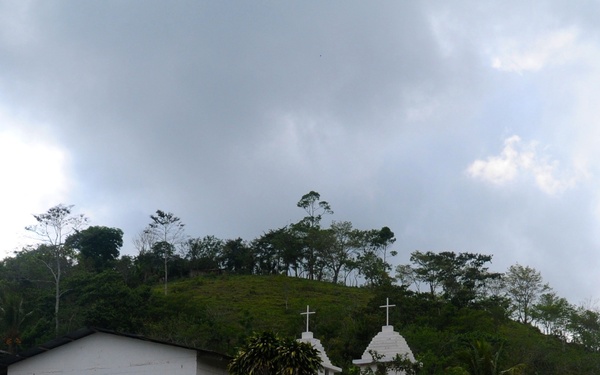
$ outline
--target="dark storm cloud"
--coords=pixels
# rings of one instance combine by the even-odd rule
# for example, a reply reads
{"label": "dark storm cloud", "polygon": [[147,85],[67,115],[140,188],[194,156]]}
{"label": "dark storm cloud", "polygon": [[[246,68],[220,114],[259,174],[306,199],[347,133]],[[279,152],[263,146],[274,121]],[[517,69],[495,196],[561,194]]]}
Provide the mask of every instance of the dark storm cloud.
{"label": "dark storm cloud", "polygon": [[[300,128],[311,122],[316,132],[298,134],[301,143],[316,144],[332,150],[302,155],[315,163],[326,163],[331,156],[343,152],[344,144],[321,138],[331,124],[340,125],[343,138],[348,129],[358,129],[376,140],[378,132],[387,133],[387,127],[405,126],[400,120],[391,124],[383,120],[389,112],[402,114],[412,90],[433,90],[433,80],[444,72],[435,70],[438,57],[421,9],[411,4],[379,8],[315,4],[311,7],[188,4],[179,7],[163,4],[113,2],[106,4],[64,4],[56,8],[32,9],[37,37],[18,51],[33,49],[37,53],[23,52],[26,68],[16,74],[19,81],[40,83],[19,92],[48,113],[67,146],[74,154],[79,176],[107,189],[137,190],[139,185],[149,185],[154,189],[188,191],[180,198],[155,196],[160,199],[184,201],[212,187],[214,194],[230,185],[240,189],[271,189],[267,181],[255,181],[253,171],[237,168],[242,163],[249,169],[270,135],[283,142],[288,141],[280,136],[287,114],[299,119],[294,125]],[[284,154],[263,155],[262,159],[286,159]],[[278,168],[297,168],[293,163]],[[281,173],[276,169],[264,173]],[[236,197],[219,197],[225,201]]]}
{"label": "dark storm cloud", "polygon": [[[362,229],[389,226],[398,235],[399,262],[405,262],[413,249],[492,252],[501,271],[516,261],[553,273],[548,279],[563,280],[555,264],[570,241],[578,241],[581,257],[588,257],[595,246],[592,225],[597,220],[590,211],[579,215],[594,194],[569,194],[552,198],[535,187],[535,178],[525,174],[508,186],[492,186],[465,173],[471,163],[498,155],[506,138],[518,133],[528,142],[540,138],[547,144],[559,139],[565,124],[546,118],[562,93],[561,84],[540,72],[539,76],[493,69],[493,57],[508,66],[517,39],[529,48],[515,49],[520,53],[536,51],[537,35],[578,23],[587,28],[576,11],[561,18],[551,4],[540,9],[523,4],[506,5],[434,2],[398,2],[375,5],[359,2],[312,2],[292,3],[113,1],[105,2],[44,2],[5,6],[0,47],[0,102],[30,120],[34,138],[42,125],[71,156],[72,202],[91,214],[95,224],[122,227],[128,236],[127,252],[134,252],[130,239],[147,224],[149,214],[158,208],[176,213],[187,225],[189,235],[251,238],[299,219],[304,213],[294,205],[304,192],[316,190],[333,205],[335,220],[349,220]],[[563,289],[579,299],[590,292],[575,290],[586,281],[579,279]],[[570,155],[572,150],[555,145],[556,155]],[[576,258],[568,258],[575,269],[585,263]]]}

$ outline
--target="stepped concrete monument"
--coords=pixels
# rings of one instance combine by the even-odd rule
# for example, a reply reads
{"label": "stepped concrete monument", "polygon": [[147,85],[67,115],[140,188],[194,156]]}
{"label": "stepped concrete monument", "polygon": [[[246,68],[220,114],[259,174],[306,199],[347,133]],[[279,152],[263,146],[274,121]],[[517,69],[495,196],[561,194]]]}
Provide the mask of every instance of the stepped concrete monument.
{"label": "stepped concrete monument", "polygon": [[[389,305],[389,299],[385,299],[387,304],[379,307],[386,308],[386,325],[382,327],[382,331],[373,338],[360,359],[353,360],[353,364],[357,365],[360,368],[361,372],[369,368],[375,373],[377,362],[384,363],[393,361],[398,356],[405,358],[416,363],[414,356],[405,339],[399,333],[394,331],[393,326],[389,324],[389,308],[396,305]],[[387,375],[404,375],[404,371],[396,371],[389,369]]]}
{"label": "stepped concrete monument", "polygon": [[306,331],[302,333],[302,337],[296,341],[310,343],[314,348],[318,350],[322,361],[323,368],[319,371],[319,375],[331,375],[335,373],[339,373],[343,370],[338,367],[333,365],[327,355],[322,344],[318,339],[314,338],[313,333],[309,329],[309,319],[310,315],[316,313],[310,311],[308,304],[306,312],[301,313],[301,315],[306,315]]}

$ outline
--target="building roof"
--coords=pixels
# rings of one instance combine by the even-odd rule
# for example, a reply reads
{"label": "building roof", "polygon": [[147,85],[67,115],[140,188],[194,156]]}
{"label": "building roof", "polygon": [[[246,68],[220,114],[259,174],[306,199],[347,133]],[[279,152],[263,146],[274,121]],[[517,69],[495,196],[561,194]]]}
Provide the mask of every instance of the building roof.
{"label": "building roof", "polygon": [[335,373],[338,373],[342,371],[342,369],[338,367],[333,365],[327,355],[324,348],[319,339],[314,338],[313,333],[309,331],[309,332],[302,332],[302,338],[297,340],[300,342],[310,343],[313,347],[319,351],[319,354],[322,361],[322,366],[327,369]]}
{"label": "building roof", "polygon": [[306,331],[302,333],[302,337],[296,341],[312,344],[311,345],[318,350],[322,365],[324,369],[328,370],[333,373],[338,373],[342,371],[342,369],[338,367],[333,365],[327,355],[323,346],[319,340],[315,338],[313,334],[309,329],[309,323],[310,315],[316,313],[310,311],[309,305],[307,305],[306,312],[301,313],[301,315],[306,315]]}
{"label": "building roof", "polygon": [[105,333],[145,341],[196,351],[198,355],[205,356],[227,361],[231,360],[230,356],[220,353],[212,351],[190,347],[164,341],[152,339],[136,334],[123,333],[96,327],[86,327],[49,341],[45,343],[16,354],[0,358],[0,375],[5,373],[6,368],[10,365],[45,352],[88,336],[95,333]]}
{"label": "building roof", "polygon": [[382,327],[382,331],[375,336],[365,350],[361,358],[353,361],[352,362],[357,365],[368,365],[375,362],[371,353],[376,353],[383,357],[378,361],[385,362],[391,361],[397,356],[395,355],[405,356],[410,360],[414,362],[415,360],[414,356],[405,339],[398,332],[394,331],[393,326],[387,325]]}

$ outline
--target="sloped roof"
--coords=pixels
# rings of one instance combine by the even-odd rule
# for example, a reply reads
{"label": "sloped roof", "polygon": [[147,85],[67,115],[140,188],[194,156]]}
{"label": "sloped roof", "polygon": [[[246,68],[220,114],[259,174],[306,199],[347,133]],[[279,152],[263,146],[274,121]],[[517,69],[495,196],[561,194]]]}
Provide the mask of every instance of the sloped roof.
{"label": "sloped roof", "polygon": [[94,327],[86,327],[49,341],[41,345],[37,346],[16,354],[0,358],[0,375],[3,374],[8,366],[18,362],[72,342],[98,332],[136,339],[166,345],[192,350],[196,351],[199,355],[207,356],[226,361],[233,359],[230,356],[220,353],[208,350],[200,349],[159,340],[151,339],[141,335],[125,333]]}
{"label": "sloped roof", "polygon": [[322,362],[322,366],[327,369],[335,373],[338,373],[342,371],[342,369],[332,364],[325,351],[324,348],[319,339],[314,338],[312,332],[308,331],[302,333],[302,338],[297,340],[301,342],[310,343],[313,347],[319,351]]}
{"label": "sloped roof", "polygon": [[353,361],[354,364],[359,365],[363,365],[372,364],[374,361],[371,352],[376,352],[378,355],[383,356],[380,360],[382,362],[392,361],[396,356],[396,355],[405,356],[410,360],[414,362],[415,360],[414,356],[405,339],[398,332],[394,331],[393,326],[388,325],[382,327],[382,331],[375,336],[365,350],[361,358]]}

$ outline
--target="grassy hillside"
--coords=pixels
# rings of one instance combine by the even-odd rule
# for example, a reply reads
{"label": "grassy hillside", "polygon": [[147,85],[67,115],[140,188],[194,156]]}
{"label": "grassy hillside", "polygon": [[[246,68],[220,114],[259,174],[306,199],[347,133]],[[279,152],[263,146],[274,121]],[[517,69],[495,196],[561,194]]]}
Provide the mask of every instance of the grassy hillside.
{"label": "grassy hillside", "polygon": [[320,321],[330,316],[341,317],[365,307],[371,296],[367,289],[353,288],[333,284],[283,276],[218,276],[216,277],[202,277],[171,283],[166,300],[170,300],[182,302],[196,309],[207,308],[222,319],[232,322],[242,322],[249,319],[253,321],[252,328],[256,330],[271,330],[285,332],[298,328],[294,333],[299,336],[304,327],[304,318],[300,314],[310,304],[312,312],[316,310],[317,314],[311,315],[312,329],[318,327]]}
{"label": "grassy hillside", "polygon": [[350,368],[352,359],[359,358],[371,339],[385,323],[385,310],[380,308],[387,296],[396,307],[390,310],[390,322],[406,339],[415,354],[423,364],[422,374],[444,374],[453,369],[466,368],[473,357],[481,354],[472,351],[476,347],[489,349],[489,355],[498,359],[498,369],[506,369],[519,364],[527,364],[526,374],[597,374],[600,367],[599,353],[586,351],[583,347],[562,342],[556,337],[543,335],[534,327],[517,323],[508,318],[505,310],[492,304],[459,308],[446,301],[423,294],[415,294],[398,287],[358,288],[283,276],[246,276],[220,275],[199,277],[170,283],[168,296],[159,285],[154,289],[149,312],[143,333],[149,336],[193,346],[234,354],[238,345],[251,333],[269,330],[288,337],[299,337],[305,329],[305,316],[299,314],[308,306],[317,313],[310,316],[310,329],[323,344],[333,362],[346,370]]}
{"label": "grassy hillside", "polygon": [[[354,332],[361,321],[360,316],[373,296],[369,289],[348,287],[334,284],[284,276],[249,276],[221,275],[217,276],[203,276],[169,283],[169,292],[166,297],[161,286],[154,289],[154,301],[151,313],[153,323],[147,325],[145,334],[165,338],[187,344],[233,353],[237,345],[247,336],[253,332],[269,330],[291,337],[299,337],[306,328],[305,316],[301,314],[309,304],[311,310],[317,313],[310,316],[310,329],[325,345],[339,341],[344,332]],[[348,348],[333,348],[331,353],[340,353]]]}

